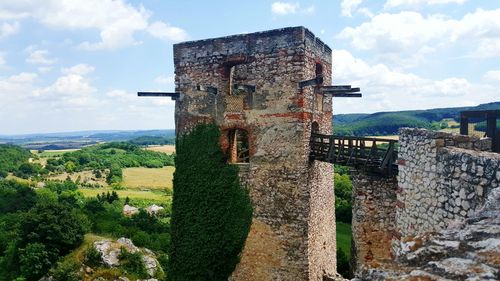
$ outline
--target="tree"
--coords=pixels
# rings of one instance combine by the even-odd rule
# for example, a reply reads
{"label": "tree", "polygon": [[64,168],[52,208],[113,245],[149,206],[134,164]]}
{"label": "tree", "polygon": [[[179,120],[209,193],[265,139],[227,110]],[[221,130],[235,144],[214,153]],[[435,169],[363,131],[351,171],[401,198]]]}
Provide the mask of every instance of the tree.
{"label": "tree", "polygon": [[47,249],[45,245],[40,243],[29,243],[25,248],[20,250],[20,270],[22,275],[28,280],[37,280],[45,274],[50,268],[53,262],[57,256],[54,253]]}
{"label": "tree", "polygon": [[38,204],[23,216],[20,227],[21,247],[33,242],[43,243],[49,249],[53,249],[59,255],[65,255],[78,246],[83,242],[84,234],[89,228],[90,223],[84,215],[70,206],[63,204],[50,202],[46,204]]}
{"label": "tree", "polygon": [[28,186],[24,184],[14,181],[5,180],[0,182],[0,213],[5,213],[21,211],[27,210],[35,205],[37,200],[37,196],[35,192]]}
{"label": "tree", "polygon": [[246,190],[239,185],[238,166],[229,164],[219,145],[220,132],[215,124],[200,124],[190,133],[180,137],[176,142],[177,147],[176,170],[174,174],[174,189],[171,225],[171,244],[169,264],[169,278],[174,281],[201,280],[221,281],[227,279],[239,261],[239,256],[249,231],[252,215],[252,209],[250,199]]}

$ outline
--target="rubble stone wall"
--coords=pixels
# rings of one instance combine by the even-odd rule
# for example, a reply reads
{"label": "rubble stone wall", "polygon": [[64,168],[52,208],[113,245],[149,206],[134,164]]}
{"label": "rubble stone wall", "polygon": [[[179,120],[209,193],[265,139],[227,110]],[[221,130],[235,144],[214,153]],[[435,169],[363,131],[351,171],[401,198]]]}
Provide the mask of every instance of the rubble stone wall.
{"label": "rubble stone wall", "polygon": [[[178,134],[184,134],[199,122],[216,122],[222,131],[221,147],[228,151],[230,139],[227,133],[236,128],[247,131],[250,153],[250,160],[241,173],[242,181],[248,188],[253,204],[253,218],[251,227],[240,262],[230,280],[322,280],[323,276],[336,276],[335,250],[335,225],[332,165],[327,163],[310,163],[309,158],[309,141],[313,122],[318,123],[321,133],[331,134],[332,100],[318,93],[318,87],[310,86],[300,89],[297,82],[314,78],[321,73],[325,85],[331,85],[331,49],[304,27],[296,27],[270,31],[174,44],[174,57],[176,80],[176,91],[182,93],[176,104],[176,128]],[[235,84],[255,86],[255,91],[232,88]],[[207,91],[208,86],[216,88],[217,92]]]}
{"label": "rubble stone wall", "polygon": [[[491,147],[491,140],[439,132],[434,132],[421,129],[402,129],[400,133],[399,176],[399,184],[396,220],[399,233],[403,240],[407,237],[443,230],[453,222],[463,220],[471,216],[483,203],[489,191],[499,185],[500,177],[500,159],[499,154],[488,152]],[[399,243],[395,243],[395,250],[397,255]]]}
{"label": "rubble stone wall", "polygon": [[399,170],[397,180],[359,173],[353,176],[353,252],[357,276],[365,277],[377,269],[397,271],[399,266],[396,261],[409,252],[417,249],[422,242],[420,237],[441,231],[476,215],[479,209],[483,207],[487,197],[500,183],[500,154],[490,152],[492,140],[420,129],[412,129],[405,128],[400,131],[398,166]]}
{"label": "rubble stone wall", "polygon": [[368,268],[379,268],[393,262],[393,255],[391,251],[393,235],[396,229],[396,193],[398,186],[397,179],[394,177],[387,178],[376,175],[369,175],[362,173],[357,173],[353,175],[353,205],[352,234],[353,240],[351,253],[352,257],[353,271],[362,271]]}

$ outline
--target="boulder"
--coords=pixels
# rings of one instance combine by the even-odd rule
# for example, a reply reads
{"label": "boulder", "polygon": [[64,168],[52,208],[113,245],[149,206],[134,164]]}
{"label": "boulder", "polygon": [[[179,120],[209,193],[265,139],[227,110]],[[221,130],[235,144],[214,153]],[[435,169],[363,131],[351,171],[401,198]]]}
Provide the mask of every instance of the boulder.
{"label": "boulder", "polygon": [[[120,265],[120,261],[119,257],[122,248],[125,248],[128,252],[133,253],[139,252],[143,255],[142,259],[145,267],[149,276],[154,277],[158,271],[158,270],[162,270],[158,262],[154,253],[150,250],[145,248],[141,249],[134,245],[130,239],[122,237],[115,241],[109,240],[109,239],[97,241],[94,242],[94,246],[96,250],[100,253],[102,260],[103,264],[109,267],[116,267]],[[125,279],[121,279],[121,281],[126,281]]]}
{"label": "boulder", "polygon": [[139,209],[135,207],[131,206],[127,204],[125,206],[124,204],[123,210],[122,212],[124,216],[126,216],[130,217],[135,214],[139,213]]}

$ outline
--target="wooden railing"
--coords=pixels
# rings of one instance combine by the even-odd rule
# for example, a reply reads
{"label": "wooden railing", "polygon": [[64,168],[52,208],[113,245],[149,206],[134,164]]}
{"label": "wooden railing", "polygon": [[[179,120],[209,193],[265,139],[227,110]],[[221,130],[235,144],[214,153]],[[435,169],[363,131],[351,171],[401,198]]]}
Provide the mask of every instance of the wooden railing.
{"label": "wooden railing", "polygon": [[397,157],[397,140],[389,139],[361,137],[338,136],[313,133],[310,140],[310,159],[348,166],[368,172],[391,176],[397,174],[398,168],[396,163]]}

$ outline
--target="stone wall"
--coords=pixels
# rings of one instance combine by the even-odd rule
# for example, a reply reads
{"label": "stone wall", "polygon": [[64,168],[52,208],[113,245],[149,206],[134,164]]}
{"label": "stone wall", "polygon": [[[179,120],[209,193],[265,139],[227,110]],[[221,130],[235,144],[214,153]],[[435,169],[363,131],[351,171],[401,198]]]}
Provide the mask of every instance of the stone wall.
{"label": "stone wall", "polygon": [[399,184],[396,220],[402,243],[395,243],[394,251],[397,255],[402,248],[406,247],[404,242],[414,236],[442,230],[454,222],[463,220],[474,214],[478,207],[482,205],[490,190],[498,186],[500,179],[500,155],[486,151],[491,148],[491,140],[438,132],[434,132],[421,129],[402,129],[400,133],[399,176]]}
{"label": "stone wall", "polygon": [[[224,150],[230,150],[229,132],[235,128],[247,131],[250,151],[250,160],[240,175],[248,188],[253,204],[253,218],[251,227],[240,262],[230,280],[322,280],[323,276],[335,276],[335,225],[332,165],[325,163],[309,163],[309,139],[313,122],[318,123],[321,133],[331,134],[332,100],[318,93],[317,87],[298,88],[298,82],[316,77],[319,68],[327,86],[331,83],[331,49],[304,27],[295,27],[256,33],[174,44],[174,58],[176,78],[176,90],[182,94],[176,103],[176,127],[178,134],[184,134],[199,122],[215,122],[222,129],[221,145]],[[255,91],[232,88],[235,84],[255,86]],[[216,88],[218,92],[206,91],[208,87]]]}
{"label": "stone wall", "polygon": [[386,178],[376,175],[369,175],[362,173],[357,173],[352,175],[353,183],[353,191],[352,189],[353,203],[352,234],[353,235],[352,252],[351,250],[353,270],[358,275],[362,275],[365,270],[372,268],[384,268],[390,266],[394,257],[391,251],[391,245],[396,228],[396,192],[398,188],[397,178],[393,177]]}
{"label": "stone wall", "polygon": [[[398,166],[399,165],[398,179],[384,178],[359,173],[353,176],[353,256],[355,260],[356,276],[364,280],[382,280],[395,278],[400,275],[411,280],[418,280],[407,274],[411,264],[417,262],[423,265],[436,259],[456,255],[463,259],[466,255],[465,251],[474,252],[473,248],[461,249],[456,248],[451,252],[446,251],[449,247],[459,245],[454,242],[432,242],[421,254],[418,250],[437,232],[445,233],[457,225],[468,226],[474,224],[480,210],[484,215],[485,202],[492,206],[492,192],[500,188],[500,154],[490,152],[491,140],[454,134],[417,129],[402,129],[400,133]],[[467,262],[475,266],[479,261]],[[420,276],[417,270],[411,276]],[[498,220],[490,227],[495,228]],[[494,269],[487,272],[499,272]],[[450,259],[446,264],[456,260]],[[438,266],[446,267],[445,263]],[[462,237],[464,241],[470,238]]]}

